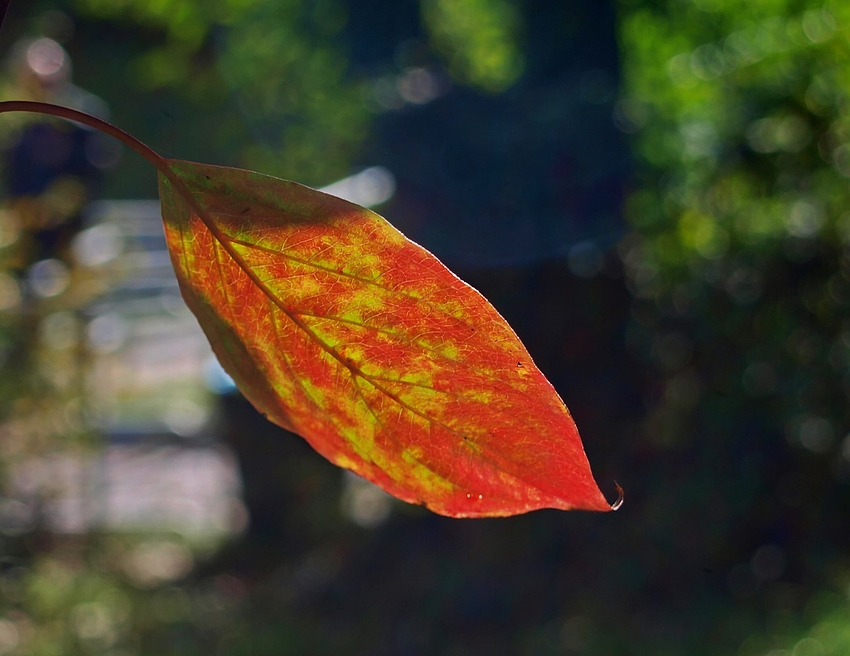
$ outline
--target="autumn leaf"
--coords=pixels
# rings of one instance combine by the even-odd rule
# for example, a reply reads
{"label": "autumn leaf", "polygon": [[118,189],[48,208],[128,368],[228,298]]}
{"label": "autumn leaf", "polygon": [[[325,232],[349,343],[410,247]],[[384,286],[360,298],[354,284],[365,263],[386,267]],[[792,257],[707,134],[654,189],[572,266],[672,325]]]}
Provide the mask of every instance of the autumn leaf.
{"label": "autumn leaf", "polygon": [[366,478],[404,501],[423,504],[439,514],[460,517],[512,515],[546,507],[606,511],[611,509],[594,482],[576,427],[568,410],[507,323],[481,295],[375,213],[302,185],[243,170],[167,159],[168,173],[160,172],[160,191],[166,237],[182,293],[209,339],[220,362],[250,402],[270,420],[304,437],[323,457]]}

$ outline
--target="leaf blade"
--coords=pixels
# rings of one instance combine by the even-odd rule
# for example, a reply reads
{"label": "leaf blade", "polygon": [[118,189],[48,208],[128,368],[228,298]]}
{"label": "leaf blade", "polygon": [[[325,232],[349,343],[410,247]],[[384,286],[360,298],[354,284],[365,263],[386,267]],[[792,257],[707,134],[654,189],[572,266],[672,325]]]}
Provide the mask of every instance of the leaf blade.
{"label": "leaf blade", "polygon": [[570,413],[505,321],[480,294],[457,278],[426,250],[408,240],[377,214],[294,183],[247,171],[169,160],[172,176],[159,176],[167,241],[184,298],[198,318],[224,368],[232,375],[247,398],[272,421],[303,436],[324,457],[363,476],[405,501],[423,503],[436,512],[452,516],[489,516],[515,514],[544,507],[611,510],[595,483]]}

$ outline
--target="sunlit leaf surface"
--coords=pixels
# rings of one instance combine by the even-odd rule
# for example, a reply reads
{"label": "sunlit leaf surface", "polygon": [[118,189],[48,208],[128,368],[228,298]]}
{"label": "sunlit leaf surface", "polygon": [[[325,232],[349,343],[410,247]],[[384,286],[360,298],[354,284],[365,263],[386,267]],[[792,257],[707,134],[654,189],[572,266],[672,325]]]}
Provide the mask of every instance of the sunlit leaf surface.
{"label": "sunlit leaf surface", "polygon": [[242,170],[168,160],[174,177],[159,176],[166,235],[183,296],[197,317],[222,364],[245,395],[270,420],[303,436],[321,455],[375,483],[404,501],[424,504],[435,512],[457,517],[509,515],[546,507],[605,511],[610,509],[594,481],[574,423],[564,404],[507,323],[482,296],[375,213],[298,184]]}

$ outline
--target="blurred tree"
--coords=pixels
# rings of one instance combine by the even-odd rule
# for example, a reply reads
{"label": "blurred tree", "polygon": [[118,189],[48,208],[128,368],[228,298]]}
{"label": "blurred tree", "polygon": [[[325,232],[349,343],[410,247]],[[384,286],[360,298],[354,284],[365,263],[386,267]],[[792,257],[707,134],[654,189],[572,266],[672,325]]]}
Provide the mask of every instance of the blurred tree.
{"label": "blurred tree", "polygon": [[517,5],[503,0],[488,1],[480,0],[426,0],[422,5],[422,14],[431,39],[437,50],[448,59],[451,73],[459,80],[495,92],[503,92],[518,80],[523,71],[523,56],[520,40],[522,21]]}
{"label": "blurred tree", "polygon": [[[354,164],[386,166],[401,181],[397,203],[384,212],[413,238],[454,265],[493,266],[565,254],[579,242],[590,240],[597,247],[610,245],[621,233],[619,206],[628,159],[622,138],[609,121],[618,75],[612,4],[578,1],[567,5],[551,0],[494,3],[459,0],[347,3],[340,0],[283,3],[260,0],[242,3],[167,2],[75,0],[83,14],[94,18],[131,19],[156,30],[155,44],[131,55],[129,86],[138,90],[174,93],[182,102],[183,117],[137,124],[138,114],[120,123],[153,145],[167,142],[172,156],[240,165],[318,186],[344,176]],[[116,77],[114,71],[92,83],[106,93]]]}
{"label": "blurred tree", "polygon": [[[624,210],[635,232],[619,245],[634,299],[627,341],[635,354],[657,370],[656,390],[647,389],[648,417],[643,440],[692,464],[678,491],[700,500],[716,536],[708,551],[713,559],[743,562],[728,573],[730,594],[748,604],[773,606],[773,613],[795,613],[818,586],[846,586],[843,557],[850,535],[843,520],[849,500],[850,355],[850,192],[846,142],[850,136],[850,6],[843,2],[767,2],[744,5],[711,0],[655,2],[621,1],[620,36],[624,57],[624,89],[614,114],[619,127],[633,136],[638,173]],[[772,642],[762,636],[743,653],[764,653]],[[774,553],[777,570],[762,567],[759,554]],[[668,480],[655,489],[656,499],[670,493]],[[780,593],[779,579],[794,582]],[[703,472],[708,465],[715,473],[710,481]]]}

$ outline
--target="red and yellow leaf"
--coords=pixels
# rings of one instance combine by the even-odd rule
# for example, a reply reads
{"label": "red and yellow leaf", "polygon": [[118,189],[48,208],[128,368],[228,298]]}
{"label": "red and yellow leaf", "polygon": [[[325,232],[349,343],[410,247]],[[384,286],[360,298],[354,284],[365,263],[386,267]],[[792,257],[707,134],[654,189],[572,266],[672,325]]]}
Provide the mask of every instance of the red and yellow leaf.
{"label": "red and yellow leaf", "polygon": [[545,507],[605,511],[611,509],[594,481],[575,424],[562,400],[537,367],[513,331],[487,300],[444,267],[433,255],[409,240],[376,213],[301,185],[243,170],[169,160],[170,175],[160,175],[160,190],[167,241],[184,299],[196,315],[223,367],[254,406],[272,421],[303,436],[321,455],[373,482],[402,500],[423,504],[437,513],[458,517],[511,515]]}

